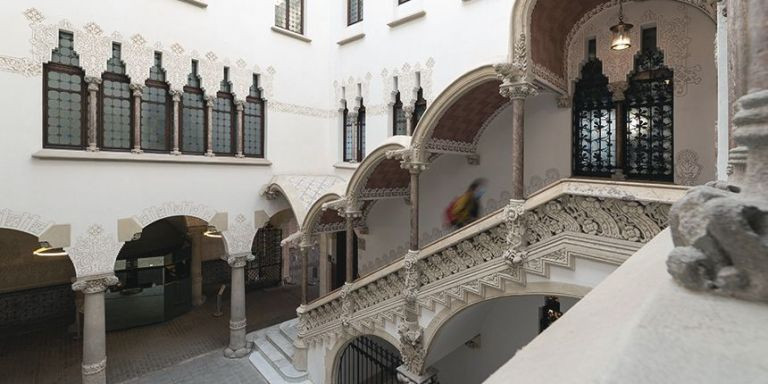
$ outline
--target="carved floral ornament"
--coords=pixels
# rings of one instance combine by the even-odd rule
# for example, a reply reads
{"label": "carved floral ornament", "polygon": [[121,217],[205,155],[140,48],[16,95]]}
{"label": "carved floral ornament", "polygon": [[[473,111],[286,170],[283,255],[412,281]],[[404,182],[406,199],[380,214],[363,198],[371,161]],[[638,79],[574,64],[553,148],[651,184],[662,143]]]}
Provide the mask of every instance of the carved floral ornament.
{"label": "carved floral ornament", "polygon": [[227,58],[220,59],[213,51],[202,54],[194,50],[188,50],[178,43],[173,43],[167,47],[159,41],[151,46],[142,34],[134,34],[125,39],[120,32],[106,33],[102,27],[94,22],[89,22],[79,28],[67,20],[62,20],[57,23],[49,23],[40,11],[34,8],[28,8],[23,14],[29,22],[31,31],[30,44],[30,57],[15,57],[0,54],[0,70],[32,77],[42,74],[42,64],[49,61],[51,52],[58,45],[58,30],[64,30],[74,32],[75,49],[80,57],[80,63],[87,76],[98,78],[106,71],[106,63],[111,54],[112,42],[122,43],[122,59],[126,66],[127,75],[136,83],[143,84],[153,63],[155,50],[163,53],[163,66],[166,71],[167,80],[173,90],[181,90],[186,84],[192,58],[198,60],[203,81],[203,88],[213,92],[218,91],[224,66],[229,66],[233,85],[233,93],[242,97],[248,96],[252,80],[252,73],[259,73],[265,97],[269,100],[273,94],[273,78],[276,71],[271,66],[262,72],[258,66],[250,66],[244,59],[238,59],[233,63]]}
{"label": "carved floral ornament", "polygon": [[[512,202],[505,210],[486,220],[498,220],[496,225],[475,233],[432,254],[411,255],[403,261],[402,267],[364,284],[357,282],[347,286],[341,296],[316,307],[306,307],[304,315],[306,342],[313,343],[330,342],[336,332],[340,332],[341,318],[345,328],[361,332],[390,324],[399,326],[401,339],[418,340],[415,336],[417,331],[408,320],[408,301],[413,299],[418,306],[434,312],[437,304],[450,308],[453,302],[467,302],[470,295],[486,296],[486,287],[504,291],[506,284],[526,286],[526,273],[548,278],[550,265],[574,269],[574,257],[594,258],[593,252],[584,250],[592,246],[601,247],[608,243],[627,248],[627,257],[667,226],[669,205],[665,203],[627,201],[620,198],[598,198],[574,195],[564,195],[529,210],[523,210],[523,202]],[[572,241],[580,241],[579,245],[569,248]]]}

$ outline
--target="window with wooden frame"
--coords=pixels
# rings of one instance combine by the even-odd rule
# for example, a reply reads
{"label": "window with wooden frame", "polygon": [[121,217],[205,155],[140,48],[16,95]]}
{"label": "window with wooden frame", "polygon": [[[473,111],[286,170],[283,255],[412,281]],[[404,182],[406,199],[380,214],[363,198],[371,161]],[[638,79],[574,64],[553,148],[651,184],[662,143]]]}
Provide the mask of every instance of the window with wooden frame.
{"label": "window with wooden frame", "polygon": [[401,100],[401,94],[398,90],[395,97],[395,102],[393,106],[393,135],[407,135],[407,121],[403,107],[403,104]]}
{"label": "window with wooden frame", "polygon": [[360,105],[358,111],[356,126],[357,132],[356,137],[357,141],[356,152],[356,158],[357,162],[362,162],[365,152],[366,138],[365,140],[366,124],[366,110],[363,99],[360,97]]}
{"label": "window with wooden frame", "polygon": [[363,20],[363,0],[347,0],[347,16],[348,25],[354,24]]}
{"label": "window with wooden frame", "polygon": [[355,120],[350,117],[348,108],[345,102],[345,107],[342,113],[343,121],[343,162],[351,162],[355,160],[355,157],[353,153],[354,134],[356,127]]}
{"label": "window with wooden frame", "polygon": [[146,87],[142,95],[141,112],[141,147],[144,151],[153,152],[166,152],[170,151],[172,115],[172,107],[170,103],[169,90],[169,86],[166,80],[166,72],[162,65],[162,52],[155,52],[154,57],[154,65],[150,68],[149,77],[145,83]]}
{"label": "window with wooden frame", "polygon": [[198,73],[198,64],[197,60],[192,60],[191,67],[191,72],[188,76],[188,81],[182,96],[182,103],[180,143],[182,153],[199,154],[203,154],[206,149],[205,147],[207,139],[206,120],[206,109],[204,93],[201,87],[201,78]]}
{"label": "window with wooden frame", "polygon": [[262,91],[259,85],[259,79],[258,75],[253,75],[253,82],[248,97],[246,97],[243,114],[244,119],[243,126],[243,154],[247,157],[251,157],[264,158],[265,121],[265,102],[262,96]]}
{"label": "window with wooden frame", "polygon": [[234,125],[235,119],[234,97],[231,92],[232,84],[229,78],[229,68],[224,66],[223,79],[220,84],[220,89],[214,102],[212,110],[212,151],[218,155],[234,155],[236,151],[236,138]]}
{"label": "window with wooden frame", "polygon": [[121,58],[121,45],[117,43],[112,43],[112,56],[107,62],[107,71],[102,74],[100,114],[99,147],[104,150],[127,151],[132,148],[132,106],[130,80],[126,74],[125,64]]}
{"label": "window with wooden frame", "polygon": [[304,34],[304,25],[303,18],[304,4],[303,0],[280,0],[275,6],[275,26],[300,34]]}
{"label": "window with wooden frame", "polygon": [[86,144],[86,99],[87,89],[84,79],[84,72],[79,66],[79,56],[74,49],[74,37],[72,32],[59,31],[59,40],[58,47],[53,49],[50,62],[43,64],[43,148],[83,149]]}
{"label": "window with wooden frame", "polygon": [[420,87],[417,92],[417,99],[414,106],[414,111],[412,117],[412,129],[415,130],[418,123],[424,114],[426,110],[427,106],[427,102],[423,95],[423,89]]}

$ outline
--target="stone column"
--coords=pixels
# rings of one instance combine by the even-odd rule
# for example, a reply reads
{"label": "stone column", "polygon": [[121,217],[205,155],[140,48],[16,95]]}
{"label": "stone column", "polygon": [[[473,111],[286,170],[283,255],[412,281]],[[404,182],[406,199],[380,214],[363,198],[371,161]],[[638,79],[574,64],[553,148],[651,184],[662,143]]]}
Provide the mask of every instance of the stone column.
{"label": "stone column", "polygon": [[245,284],[244,268],[248,260],[253,260],[253,255],[248,253],[240,255],[232,255],[228,257],[227,261],[231,268],[231,285],[230,289],[231,295],[230,306],[231,312],[229,325],[230,329],[230,342],[228,347],[224,350],[224,355],[229,358],[240,358],[249,355],[253,347],[253,343],[246,340],[246,329],[247,321],[246,317]]}
{"label": "stone column", "polygon": [[132,115],[133,133],[133,147],[130,153],[139,154],[143,152],[141,148],[141,104],[143,92],[145,85],[133,83],[129,85],[132,91],[133,111]]}
{"label": "stone column", "polygon": [[202,273],[203,237],[203,233],[208,227],[189,227],[190,233],[192,249],[191,252],[191,263],[190,267],[191,283],[192,304],[195,306],[200,306],[205,302],[206,298],[203,294],[202,289],[203,282]]}
{"label": "stone column", "polygon": [[212,157],[216,155],[213,152],[213,141],[212,137],[213,127],[213,108],[215,101],[215,97],[208,96],[205,98],[206,112],[206,147],[205,156]]}
{"label": "stone column", "polygon": [[236,114],[236,158],[244,158],[244,141],[243,122],[244,100],[235,100]]}
{"label": "stone column", "polygon": [[173,148],[171,152],[172,155],[181,155],[180,146],[180,105],[182,93],[181,91],[173,90],[170,93],[172,97],[173,107],[172,105],[173,135]]}
{"label": "stone column", "polygon": [[354,241],[354,216],[347,211],[345,215],[346,223],[346,253],[345,257],[346,261],[346,276],[345,283],[351,283],[354,279],[354,255],[353,251]]}
{"label": "stone column", "polygon": [[309,252],[311,245],[309,239],[302,235],[300,246],[301,264],[301,304],[307,304],[308,300],[308,258]]}
{"label": "stone column", "polygon": [[501,87],[500,92],[502,96],[510,98],[513,112],[512,127],[512,141],[511,150],[513,157],[511,166],[513,183],[512,184],[511,198],[517,200],[521,200],[525,198],[524,182],[524,117],[525,99],[538,94],[537,88],[530,83],[525,82],[509,84],[505,82]]}
{"label": "stone column", "polygon": [[94,152],[99,151],[98,144],[98,93],[102,79],[96,77],[86,76],[85,80],[88,85],[88,115],[87,124],[88,128],[87,135],[87,151]]}
{"label": "stone column", "polygon": [[616,129],[615,134],[615,160],[616,166],[614,170],[612,178],[620,180],[626,179],[624,172],[624,145],[626,134],[626,119],[624,118],[625,110],[625,92],[629,85],[627,81],[612,82],[607,87],[612,94],[612,98],[616,109],[615,124]]}
{"label": "stone column", "polygon": [[406,120],[406,132],[408,136],[412,136],[414,127],[413,126],[413,119],[414,107],[412,106],[404,106],[403,108],[404,116]]}
{"label": "stone column", "polygon": [[108,287],[117,283],[118,279],[113,275],[103,275],[79,279],[73,283],[72,288],[76,291],[82,291],[84,296],[83,346],[82,371],[82,384],[106,384],[106,354],[105,313],[104,292]]}

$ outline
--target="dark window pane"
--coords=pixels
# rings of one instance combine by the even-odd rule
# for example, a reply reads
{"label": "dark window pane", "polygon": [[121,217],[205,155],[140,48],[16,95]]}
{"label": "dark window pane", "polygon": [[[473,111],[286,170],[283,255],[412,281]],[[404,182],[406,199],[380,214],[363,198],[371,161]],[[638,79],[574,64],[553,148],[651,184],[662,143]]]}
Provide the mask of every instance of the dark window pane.
{"label": "dark window pane", "polygon": [[169,148],[167,135],[168,119],[168,93],[165,88],[154,86],[148,86],[145,90],[142,97],[141,136],[141,147],[146,150],[155,151],[167,151]]}
{"label": "dark window pane", "polygon": [[182,97],[182,119],[183,123],[182,128],[181,146],[183,151],[195,153],[203,153],[205,149],[205,102],[202,94],[196,93],[185,92]]}

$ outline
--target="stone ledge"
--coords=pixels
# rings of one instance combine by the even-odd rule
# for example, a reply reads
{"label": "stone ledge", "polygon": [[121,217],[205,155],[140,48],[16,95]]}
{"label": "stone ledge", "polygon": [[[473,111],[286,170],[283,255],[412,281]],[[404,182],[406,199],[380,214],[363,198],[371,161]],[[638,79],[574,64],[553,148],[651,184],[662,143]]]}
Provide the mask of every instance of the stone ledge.
{"label": "stone ledge", "polygon": [[285,36],[293,38],[303,42],[310,43],[311,43],[311,39],[303,35],[283,28],[276,26],[271,26],[271,30],[274,32],[281,34]]}
{"label": "stone ledge", "polygon": [[350,169],[352,170],[357,169],[360,163],[359,163],[358,163],[338,162],[340,163],[333,164],[334,168],[343,169]]}
{"label": "stone ledge", "polygon": [[179,1],[185,2],[192,5],[202,8],[207,8],[208,4],[207,1],[203,0],[181,0]]}
{"label": "stone ledge", "polygon": [[394,28],[410,21],[418,19],[425,16],[426,12],[423,10],[417,12],[401,17],[387,23],[390,28]]}
{"label": "stone ledge", "polygon": [[365,37],[365,33],[360,33],[344,38],[336,43],[340,46],[359,40],[363,39]]}
{"label": "stone ledge", "polygon": [[269,160],[258,158],[213,157],[190,155],[177,155],[148,153],[136,154],[124,152],[91,152],[72,150],[42,149],[32,154],[32,158],[42,160],[98,161],[135,162],[171,163],[194,164],[225,165],[268,166],[272,164]]}

